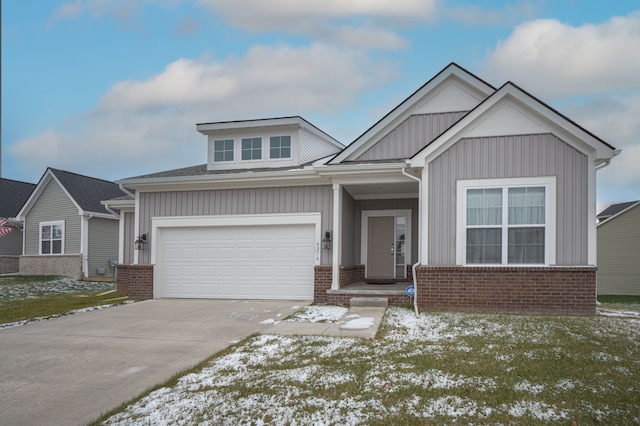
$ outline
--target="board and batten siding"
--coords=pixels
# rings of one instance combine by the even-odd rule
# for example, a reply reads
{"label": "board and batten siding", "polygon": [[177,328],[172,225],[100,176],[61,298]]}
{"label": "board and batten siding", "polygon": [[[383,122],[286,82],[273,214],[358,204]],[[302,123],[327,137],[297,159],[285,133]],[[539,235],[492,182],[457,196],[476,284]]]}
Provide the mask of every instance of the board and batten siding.
{"label": "board and batten siding", "polygon": [[134,241],[136,240],[135,229],[135,212],[122,212],[123,217],[124,225],[123,249],[123,264],[132,264],[134,260]]}
{"label": "board and batten siding", "polygon": [[413,115],[409,117],[383,137],[374,145],[354,160],[357,161],[399,159],[410,158],[467,113],[468,112],[453,112]]}
{"label": "board and batten siding", "polygon": [[116,262],[118,258],[118,239],[119,225],[117,220],[94,217],[88,220],[88,270],[87,272],[89,276],[98,275],[97,268],[104,268],[107,276],[112,277],[115,273],[109,266],[109,260],[113,258]]}
{"label": "board and batten siding", "polygon": [[597,257],[598,261],[597,280],[597,293],[604,295],[640,295],[640,204],[609,221],[597,227]]}
{"label": "board and batten siding", "polygon": [[454,265],[456,261],[456,180],[556,176],[556,230],[556,265],[586,265],[588,261],[587,253],[588,237],[588,158],[552,134],[531,135],[467,138],[461,139],[428,165],[428,189],[429,193],[428,208],[428,260],[430,265]]}
{"label": "board and batten siding", "polygon": [[36,202],[26,216],[25,221],[25,255],[39,255],[39,222],[64,220],[65,224],[64,237],[64,248],[65,254],[77,254],[81,253],[81,219],[78,209],[65,193],[55,180],[51,179],[46,185]]}
{"label": "board and batten siding", "polygon": [[[333,191],[331,186],[326,185],[318,186],[280,187],[212,190],[158,192],[140,193],[140,225],[139,232],[148,234],[147,247],[154,243],[151,240],[151,217],[216,215],[237,215],[321,212],[321,220],[322,232],[333,229]],[[140,250],[138,263],[145,264],[150,263],[150,249]],[[331,250],[322,249],[321,264],[331,264]]]}

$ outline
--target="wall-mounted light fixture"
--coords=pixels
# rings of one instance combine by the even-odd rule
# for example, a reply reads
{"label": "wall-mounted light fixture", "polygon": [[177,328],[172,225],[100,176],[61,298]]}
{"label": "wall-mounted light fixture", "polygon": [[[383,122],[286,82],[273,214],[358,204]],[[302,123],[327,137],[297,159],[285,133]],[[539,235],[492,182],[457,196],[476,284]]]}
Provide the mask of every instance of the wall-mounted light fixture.
{"label": "wall-mounted light fixture", "polygon": [[323,249],[330,249],[332,248],[332,244],[331,231],[325,231],[323,240],[322,241],[322,245]]}
{"label": "wall-mounted light fixture", "polygon": [[138,236],[138,237],[135,241],[137,251],[138,250],[144,250],[144,244],[146,244],[147,240],[147,234],[142,234]]}

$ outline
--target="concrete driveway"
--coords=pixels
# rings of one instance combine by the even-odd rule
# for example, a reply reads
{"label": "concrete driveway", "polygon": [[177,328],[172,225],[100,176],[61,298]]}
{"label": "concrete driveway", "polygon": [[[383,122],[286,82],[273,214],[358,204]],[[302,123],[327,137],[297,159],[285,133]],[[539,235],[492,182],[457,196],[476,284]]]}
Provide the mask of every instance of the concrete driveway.
{"label": "concrete driveway", "polygon": [[200,362],[209,356],[254,333],[268,330],[273,325],[260,323],[270,319],[277,320],[282,319],[309,303],[282,301],[250,301],[173,299],[169,300],[150,300],[122,306],[49,320],[18,327],[0,330],[0,425],[83,425],[155,385],[162,383],[175,374]]}

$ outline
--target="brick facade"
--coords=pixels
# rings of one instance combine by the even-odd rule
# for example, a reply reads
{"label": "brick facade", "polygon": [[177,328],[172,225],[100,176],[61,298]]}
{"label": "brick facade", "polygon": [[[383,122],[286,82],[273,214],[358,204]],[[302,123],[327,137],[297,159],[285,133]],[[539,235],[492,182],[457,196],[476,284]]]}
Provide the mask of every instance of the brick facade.
{"label": "brick facade", "polygon": [[[417,291],[418,305],[421,310],[447,310],[452,311],[554,314],[594,315],[596,311],[596,267],[476,267],[446,266],[419,266],[417,270],[418,286]],[[315,279],[314,302],[348,306],[350,299],[356,294],[326,293],[331,287],[332,267],[328,265],[315,266]],[[366,295],[357,294],[357,297],[387,297],[391,306],[407,306],[411,300],[405,295],[392,294]],[[357,281],[357,272],[360,265],[353,267],[340,267],[340,287]]]}
{"label": "brick facade", "polygon": [[144,264],[142,265],[126,265],[122,264],[117,266],[117,291],[119,294],[139,299],[153,299],[153,265]]}
{"label": "brick facade", "polygon": [[20,256],[19,261],[19,273],[23,275],[51,275],[64,276],[76,279],[83,279],[82,268],[82,255],[52,255],[30,256]]}
{"label": "brick facade", "polygon": [[19,272],[19,256],[0,256],[0,274],[15,273]]}
{"label": "brick facade", "polygon": [[596,311],[596,267],[487,267],[434,266],[421,266],[417,268],[418,283],[417,296],[420,309],[437,310],[544,314],[561,314],[594,315]]}

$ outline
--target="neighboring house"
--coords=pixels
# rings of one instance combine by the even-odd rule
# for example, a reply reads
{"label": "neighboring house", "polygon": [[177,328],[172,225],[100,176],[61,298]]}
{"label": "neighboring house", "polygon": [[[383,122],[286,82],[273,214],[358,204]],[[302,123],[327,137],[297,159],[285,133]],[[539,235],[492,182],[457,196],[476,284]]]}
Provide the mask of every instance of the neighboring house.
{"label": "neighboring house", "polygon": [[598,252],[597,291],[598,295],[640,295],[640,201],[613,204],[597,215],[599,222],[597,226]]}
{"label": "neighboring house", "polygon": [[115,183],[52,168],[48,168],[38,183],[35,189],[18,214],[17,219],[23,222],[24,236],[23,254],[20,258],[20,274],[61,275],[79,279],[90,277],[113,277],[118,254],[118,217],[102,205],[100,201],[124,195]]}
{"label": "neighboring house", "polygon": [[20,224],[12,221],[15,217],[24,203],[29,197],[36,185],[29,183],[2,178],[0,178],[0,221],[4,222],[4,229],[0,229],[0,273],[13,273],[18,272],[18,267],[19,263],[18,256],[22,254],[22,247],[23,239]]}
{"label": "neighboring house", "polygon": [[594,314],[596,303],[596,169],[606,166],[618,150],[510,82],[496,89],[453,62],[346,147],[300,117],[197,124],[197,130],[208,138],[207,164],[119,180],[120,184],[136,192],[128,207],[133,210],[121,244],[133,247],[132,265],[119,267],[118,288],[138,297],[181,297],[269,299],[312,299],[319,303],[349,303],[351,296],[386,296],[393,305],[411,303],[404,291],[385,290],[385,286],[353,287],[356,282],[415,282],[415,303],[420,309]]}

